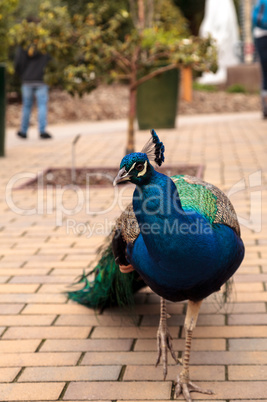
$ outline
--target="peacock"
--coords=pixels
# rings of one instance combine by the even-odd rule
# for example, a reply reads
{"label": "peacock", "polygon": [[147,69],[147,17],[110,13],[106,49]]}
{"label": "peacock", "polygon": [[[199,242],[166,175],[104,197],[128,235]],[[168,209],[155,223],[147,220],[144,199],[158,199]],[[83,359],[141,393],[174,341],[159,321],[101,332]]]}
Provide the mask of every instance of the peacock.
{"label": "peacock", "polygon": [[190,394],[191,391],[207,394],[213,394],[211,390],[202,389],[190,380],[189,367],[192,334],[196,324],[202,301],[211,294],[220,290],[221,286],[229,280],[240,265],[244,257],[244,245],[240,236],[240,228],[235,211],[230,201],[224,193],[213,185],[194,177],[183,175],[169,177],[157,171],[152,164],[160,166],[164,161],[164,146],[155,131],[151,129],[151,137],[141,152],[128,154],[122,159],[118,174],[114,180],[114,185],[127,181],[136,185],[133,195],[132,203],[128,206],[118,219],[107,244],[102,251],[102,257],[94,270],[95,281],[91,284],[84,274],[85,286],[81,291],[70,293],[70,297],[87,305],[98,307],[117,300],[121,305],[132,298],[132,293],[147,284],[160,298],[160,320],[157,335],[157,353],[156,366],[162,358],[163,366],[163,375],[165,380],[167,373],[167,354],[169,350],[173,359],[178,362],[172,344],[172,340],[167,324],[166,300],[176,302],[188,300],[187,310],[184,324],[185,332],[185,346],[181,371],[177,378],[175,392],[177,397],[182,393],[187,402],[192,401]]}

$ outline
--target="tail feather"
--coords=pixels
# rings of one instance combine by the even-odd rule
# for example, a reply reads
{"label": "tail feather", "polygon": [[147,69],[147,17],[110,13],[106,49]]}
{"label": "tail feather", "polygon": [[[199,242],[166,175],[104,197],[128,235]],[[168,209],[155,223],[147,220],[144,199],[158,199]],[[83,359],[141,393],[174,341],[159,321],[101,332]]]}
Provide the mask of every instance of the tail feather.
{"label": "tail feather", "polygon": [[[102,308],[116,305],[124,307],[125,306],[130,306],[134,304],[134,293],[141,288],[145,286],[145,284],[136,271],[126,274],[121,273],[118,266],[115,262],[112,250],[111,241],[109,241],[108,245],[102,250],[100,259],[93,270],[86,274],[84,273],[76,283],[84,284],[83,288],[79,290],[69,291],[67,296],[71,299],[81,304],[94,308]],[[94,274],[94,280],[89,281],[88,276]]]}

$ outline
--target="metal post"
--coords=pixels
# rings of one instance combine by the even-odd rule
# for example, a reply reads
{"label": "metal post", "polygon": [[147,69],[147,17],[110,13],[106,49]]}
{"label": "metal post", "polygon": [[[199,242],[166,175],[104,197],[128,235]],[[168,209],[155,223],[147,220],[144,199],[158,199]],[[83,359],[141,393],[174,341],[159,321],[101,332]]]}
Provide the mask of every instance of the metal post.
{"label": "metal post", "polygon": [[78,134],[74,139],[72,142],[72,161],[71,176],[72,184],[76,185],[76,164],[75,157],[76,145],[81,135],[82,134]]}
{"label": "metal post", "polygon": [[0,157],[5,156],[5,121],[6,101],[6,69],[4,64],[0,64]]}

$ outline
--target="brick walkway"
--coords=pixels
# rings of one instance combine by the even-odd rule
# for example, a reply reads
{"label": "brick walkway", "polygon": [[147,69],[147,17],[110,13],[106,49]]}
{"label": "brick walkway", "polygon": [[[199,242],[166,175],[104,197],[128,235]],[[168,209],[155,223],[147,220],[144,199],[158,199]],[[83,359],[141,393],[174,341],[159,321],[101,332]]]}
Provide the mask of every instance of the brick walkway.
{"label": "brick walkway", "polygon": [[[93,189],[90,193],[47,189],[38,192],[31,190],[11,190],[25,179],[25,171],[29,177],[48,166],[68,166],[71,160],[71,140],[78,132],[83,134],[77,145],[77,165],[82,166],[118,166],[124,151],[126,121],[51,126],[55,139],[49,142],[38,141],[32,128],[27,143],[15,138],[14,130],[8,130],[8,148],[6,158],[0,159],[1,209],[0,236],[1,245],[0,260],[0,376],[0,401],[62,401],[166,400],[173,399],[173,383],[180,368],[170,365],[167,380],[162,382],[162,367],[155,368],[156,348],[155,336],[158,323],[159,299],[147,290],[138,296],[135,315],[138,325],[118,309],[106,310],[101,315],[67,300],[64,293],[68,286],[95,259],[97,246],[101,243],[110,224],[119,213],[119,206],[115,199],[114,189]],[[204,178],[229,193],[241,222],[241,228],[246,247],[246,258],[236,276],[232,302],[220,312],[212,297],[204,303],[194,335],[191,377],[216,393],[212,396],[192,395],[195,400],[237,401],[267,401],[267,291],[266,187],[267,169],[267,122],[261,121],[259,113],[218,116],[180,117],[178,130],[157,130],[166,147],[166,162],[171,163],[205,164]],[[176,350],[181,352],[184,341],[182,328],[185,304],[168,304],[171,317],[169,323]],[[148,132],[137,132],[137,150],[148,140]],[[128,192],[119,195],[120,204],[126,205]],[[87,211],[83,201],[87,196]]]}

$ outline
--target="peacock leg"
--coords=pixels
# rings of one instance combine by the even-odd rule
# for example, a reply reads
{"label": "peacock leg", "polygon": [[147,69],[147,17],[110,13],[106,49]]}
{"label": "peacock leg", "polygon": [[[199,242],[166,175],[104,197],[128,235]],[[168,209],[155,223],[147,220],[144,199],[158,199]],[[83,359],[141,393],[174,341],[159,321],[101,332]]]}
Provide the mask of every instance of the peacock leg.
{"label": "peacock leg", "polygon": [[183,359],[183,367],[181,372],[177,378],[177,383],[175,389],[175,396],[178,397],[182,392],[184,397],[187,402],[192,402],[190,392],[198,392],[206,394],[213,394],[212,390],[206,390],[201,388],[195,384],[190,381],[189,370],[189,365],[191,345],[192,335],[193,329],[195,328],[200,308],[202,301],[196,302],[188,301],[188,305],[187,310],[184,327],[186,335],[185,343],[185,347]]}
{"label": "peacock leg", "polygon": [[162,355],[163,367],[163,371],[164,381],[167,375],[168,351],[169,348],[171,355],[177,364],[178,361],[175,355],[172,344],[172,338],[167,326],[167,321],[166,300],[161,297],[160,302],[161,306],[160,307],[160,318],[159,327],[157,333],[157,346],[158,354],[156,363],[156,367],[158,365]]}

